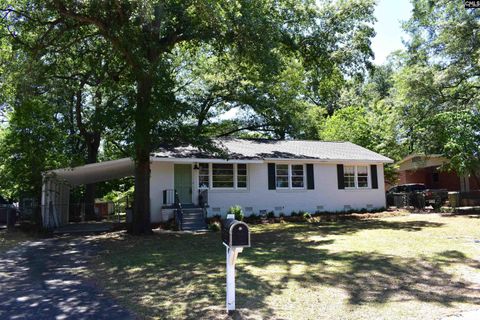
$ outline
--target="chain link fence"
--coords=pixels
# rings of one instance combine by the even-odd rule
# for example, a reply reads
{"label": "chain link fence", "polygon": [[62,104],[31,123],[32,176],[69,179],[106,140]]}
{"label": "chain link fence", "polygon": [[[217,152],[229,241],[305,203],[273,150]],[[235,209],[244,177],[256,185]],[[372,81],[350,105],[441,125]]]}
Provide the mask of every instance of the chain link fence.
{"label": "chain link fence", "polygon": [[[80,202],[58,203],[47,205],[40,205],[34,201],[29,199],[29,200],[20,201],[17,216],[18,221],[23,222],[35,222],[37,216],[41,215],[42,211],[45,214],[49,215],[49,219],[56,220],[62,224],[71,223],[77,223],[89,221],[100,221],[121,223],[126,221],[126,213],[129,209],[128,203],[122,202],[116,202],[110,201],[90,203]],[[0,220],[1,218],[1,210],[0,212]]]}

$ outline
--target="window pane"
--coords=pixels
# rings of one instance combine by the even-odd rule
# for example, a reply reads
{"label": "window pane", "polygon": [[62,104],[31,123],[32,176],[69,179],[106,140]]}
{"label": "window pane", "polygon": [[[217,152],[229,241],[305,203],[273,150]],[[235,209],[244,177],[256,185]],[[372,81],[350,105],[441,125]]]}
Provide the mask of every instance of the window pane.
{"label": "window pane", "polygon": [[366,166],[358,166],[357,169],[358,183],[358,187],[360,188],[364,188],[368,187],[368,167]]}
{"label": "window pane", "polygon": [[292,175],[292,187],[295,188],[303,188],[304,186],[304,181],[303,177],[293,177]]}
{"label": "window pane", "polygon": [[277,176],[276,183],[277,188],[288,188],[288,176]]}
{"label": "window pane", "polygon": [[238,164],[237,167],[237,171],[239,175],[246,175],[247,173],[247,165],[245,164]]}
{"label": "window pane", "polygon": [[237,164],[237,188],[246,188],[247,186],[247,165],[245,164]]}
{"label": "window pane", "polygon": [[276,165],[276,174],[279,175],[283,175],[288,176],[288,165],[283,165],[284,164],[280,165]]}
{"label": "window pane", "polygon": [[303,175],[303,165],[292,165],[292,175]]}
{"label": "window pane", "polygon": [[233,188],[234,186],[233,168],[233,164],[213,164],[212,167],[212,184],[214,188]]}
{"label": "window pane", "polygon": [[354,188],[355,186],[355,170],[354,166],[345,166],[344,169],[344,183],[346,188]]}
{"label": "window pane", "polygon": [[238,176],[237,179],[237,187],[240,188],[246,188],[247,186],[246,176]]}
{"label": "window pane", "polygon": [[304,166],[302,165],[292,165],[292,187],[295,188],[303,188],[304,186]]}
{"label": "window pane", "polygon": [[209,186],[209,181],[208,176],[200,176],[199,179],[199,188],[204,189],[208,188]]}
{"label": "window pane", "polygon": [[347,174],[354,174],[355,171],[354,166],[344,166],[344,173]]}
{"label": "window pane", "polygon": [[200,163],[199,166],[199,188],[201,189],[205,189],[209,188],[209,164],[207,163]]}
{"label": "window pane", "polygon": [[208,175],[209,171],[209,167],[208,163],[200,163],[199,166],[199,171],[200,175]]}
{"label": "window pane", "polygon": [[279,164],[277,165],[276,166],[276,187],[279,188],[287,188],[289,187],[288,178],[288,165],[284,164]]}

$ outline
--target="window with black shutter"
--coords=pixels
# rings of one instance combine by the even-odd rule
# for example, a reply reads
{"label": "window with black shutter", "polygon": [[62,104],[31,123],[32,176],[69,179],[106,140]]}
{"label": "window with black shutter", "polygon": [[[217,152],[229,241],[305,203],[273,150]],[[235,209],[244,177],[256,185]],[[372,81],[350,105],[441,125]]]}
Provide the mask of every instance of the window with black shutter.
{"label": "window with black shutter", "polygon": [[308,164],[306,165],[307,177],[307,189],[311,190],[315,189],[314,176],[314,168],[313,164]]}
{"label": "window with black shutter", "polygon": [[344,178],[344,167],[342,164],[338,164],[337,167],[337,173],[338,189],[345,189]]}
{"label": "window with black shutter", "polygon": [[268,189],[271,190],[275,190],[276,188],[275,173],[276,167],[274,163],[269,163],[268,166]]}
{"label": "window with black shutter", "polygon": [[372,189],[378,189],[378,180],[377,165],[371,165],[371,169],[370,167],[371,173],[371,179]]}

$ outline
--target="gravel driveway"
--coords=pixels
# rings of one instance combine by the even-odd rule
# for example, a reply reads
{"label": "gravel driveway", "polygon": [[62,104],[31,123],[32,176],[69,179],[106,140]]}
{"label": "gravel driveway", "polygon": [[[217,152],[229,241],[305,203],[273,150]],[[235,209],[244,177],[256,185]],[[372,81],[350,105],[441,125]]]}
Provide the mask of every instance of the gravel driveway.
{"label": "gravel driveway", "polygon": [[104,293],[92,283],[77,275],[72,272],[86,268],[89,257],[98,250],[95,244],[86,240],[82,236],[76,237],[60,237],[32,242],[23,243],[16,248],[0,255],[0,319],[120,319],[134,319],[135,317],[132,313],[117,304],[113,298]]}

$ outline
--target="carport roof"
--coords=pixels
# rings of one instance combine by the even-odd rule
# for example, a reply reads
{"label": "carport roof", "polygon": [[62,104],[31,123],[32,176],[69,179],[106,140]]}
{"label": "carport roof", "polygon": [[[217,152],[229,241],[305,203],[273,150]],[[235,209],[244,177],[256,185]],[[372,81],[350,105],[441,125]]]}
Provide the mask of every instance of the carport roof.
{"label": "carport roof", "polygon": [[67,182],[73,186],[104,181],[126,177],[134,176],[134,163],[132,159],[128,158],[124,158],[122,159],[107,161],[70,168],[65,168],[48,171],[43,175],[47,177],[54,177],[59,180]]}

